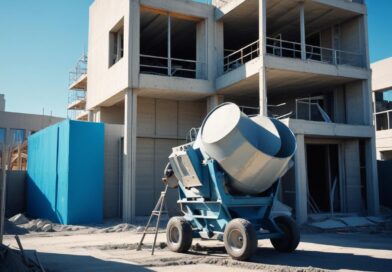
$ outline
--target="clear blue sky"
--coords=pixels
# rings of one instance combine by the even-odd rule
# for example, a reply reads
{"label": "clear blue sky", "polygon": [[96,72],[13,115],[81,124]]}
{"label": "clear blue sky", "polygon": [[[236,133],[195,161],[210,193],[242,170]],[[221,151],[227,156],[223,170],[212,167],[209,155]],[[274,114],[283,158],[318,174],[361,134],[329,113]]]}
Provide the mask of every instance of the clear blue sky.
{"label": "clear blue sky", "polygon": [[[43,107],[46,113],[52,112],[53,115],[65,117],[66,115],[68,76],[69,71],[87,47],[88,23],[88,7],[94,0],[0,0],[0,93],[4,93],[6,98],[6,110],[10,111],[42,114]],[[392,0],[367,0],[369,15],[369,33],[371,62],[392,56]]]}

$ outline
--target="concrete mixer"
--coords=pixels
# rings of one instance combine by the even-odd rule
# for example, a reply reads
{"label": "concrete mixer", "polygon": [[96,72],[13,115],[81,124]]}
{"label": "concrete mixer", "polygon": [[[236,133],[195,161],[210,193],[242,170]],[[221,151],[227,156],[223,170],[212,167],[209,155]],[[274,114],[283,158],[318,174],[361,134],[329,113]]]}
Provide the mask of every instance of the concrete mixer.
{"label": "concrete mixer", "polygon": [[290,129],[278,120],[260,116],[250,118],[240,111],[238,106],[232,103],[224,103],[212,110],[205,119],[198,133],[195,141],[173,148],[165,174],[164,181],[172,188],[178,187],[179,195],[178,202],[184,215],[183,217],[173,217],[169,220],[166,230],[168,248],[175,252],[186,252],[190,249],[193,237],[200,237],[206,239],[215,239],[223,241],[227,253],[236,260],[248,260],[256,250],[258,239],[269,239],[276,250],[284,252],[290,252],[295,250],[299,243],[299,232],[296,224],[290,215],[272,213],[273,208],[278,202],[276,198],[281,178],[290,167],[291,159],[296,149],[296,143],[295,138]]}

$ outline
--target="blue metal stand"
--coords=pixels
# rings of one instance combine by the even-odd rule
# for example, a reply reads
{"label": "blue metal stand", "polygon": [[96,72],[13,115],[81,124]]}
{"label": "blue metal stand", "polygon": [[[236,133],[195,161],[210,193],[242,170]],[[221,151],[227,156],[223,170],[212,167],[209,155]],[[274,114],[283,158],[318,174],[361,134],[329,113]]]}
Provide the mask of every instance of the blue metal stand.
{"label": "blue metal stand", "polygon": [[179,187],[180,200],[178,202],[181,206],[187,220],[191,223],[194,230],[193,236],[196,237],[200,236],[204,238],[223,240],[223,235],[226,225],[233,219],[238,218],[242,218],[251,222],[256,231],[258,239],[269,239],[282,237],[283,233],[276,224],[271,216],[271,211],[278,192],[280,181],[275,182],[271,188],[262,194],[257,196],[244,195],[229,193],[228,178],[220,168],[216,161],[209,159],[205,159],[199,150],[189,147],[186,151],[203,186],[187,188],[180,182]]}

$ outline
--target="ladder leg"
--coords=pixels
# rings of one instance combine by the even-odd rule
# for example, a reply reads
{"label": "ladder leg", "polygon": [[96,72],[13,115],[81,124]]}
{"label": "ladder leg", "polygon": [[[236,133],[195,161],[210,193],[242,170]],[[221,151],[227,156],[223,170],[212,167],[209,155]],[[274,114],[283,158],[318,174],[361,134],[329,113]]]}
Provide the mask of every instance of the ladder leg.
{"label": "ladder leg", "polygon": [[136,250],[139,251],[140,251],[145,237],[151,222],[154,215],[154,211],[156,211],[158,209],[159,205],[160,199],[159,199],[149,218],[149,219],[143,232],[142,238],[141,239]]}
{"label": "ladder leg", "polygon": [[163,205],[164,207],[165,198],[168,186],[166,184],[165,191],[163,192],[161,192],[160,201],[160,205],[158,217],[156,225],[155,235],[152,250],[152,254],[150,255],[154,255],[155,246],[157,238],[159,227],[160,218],[162,213]]}

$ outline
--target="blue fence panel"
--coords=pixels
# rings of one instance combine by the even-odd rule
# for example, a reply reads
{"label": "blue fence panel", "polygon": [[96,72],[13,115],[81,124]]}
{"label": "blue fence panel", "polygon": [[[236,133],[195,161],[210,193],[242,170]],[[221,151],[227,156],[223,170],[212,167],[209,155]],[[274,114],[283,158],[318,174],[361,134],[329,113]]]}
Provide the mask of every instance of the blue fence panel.
{"label": "blue fence panel", "polygon": [[29,137],[28,142],[27,196],[27,211],[29,216],[48,219],[54,222],[69,224],[102,223],[103,209],[104,149],[104,125],[99,123],[90,123],[67,120],[43,130]]}

